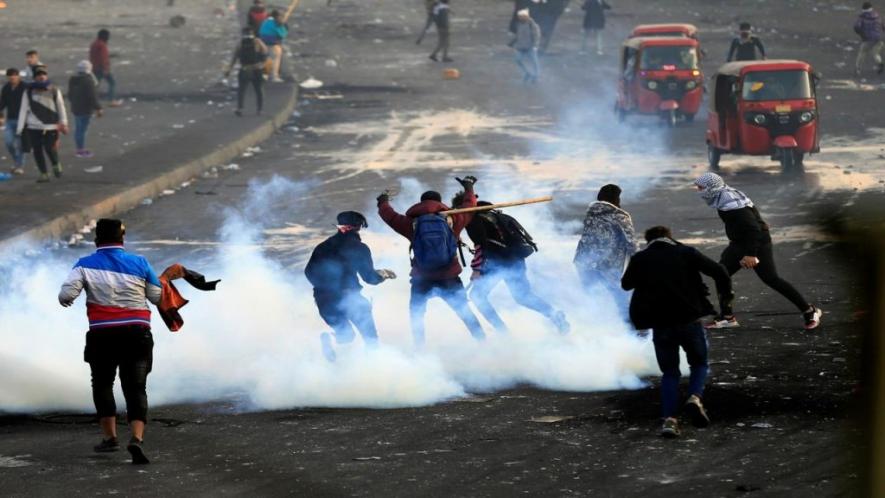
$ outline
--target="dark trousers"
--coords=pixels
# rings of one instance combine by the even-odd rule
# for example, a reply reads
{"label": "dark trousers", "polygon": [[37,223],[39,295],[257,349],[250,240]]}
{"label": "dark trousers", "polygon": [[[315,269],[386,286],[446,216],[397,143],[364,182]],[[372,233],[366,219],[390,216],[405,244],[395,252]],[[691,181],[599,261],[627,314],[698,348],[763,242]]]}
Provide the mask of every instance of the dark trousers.
{"label": "dark trousers", "polygon": [[[785,297],[803,313],[811,306],[793,286],[778,275],[774,259],[772,243],[768,242],[759,246],[756,256],[759,260],[759,264],[753,269],[762,282]],[[746,255],[740,247],[730,243],[721,255],[720,262],[732,276],[741,269],[740,260]]]}
{"label": "dark trousers", "polygon": [[59,163],[58,155],[59,133],[57,130],[47,130],[25,129],[24,131],[27,135],[26,139],[27,146],[33,153],[37,167],[41,173],[48,173],[46,160],[47,155],[53,167]]}
{"label": "dark trousers", "polygon": [[148,406],[146,390],[146,378],[152,368],[152,358],[153,340],[150,330],[139,326],[123,326],[91,330],[86,335],[86,344],[84,358],[91,368],[93,399],[99,417],[116,417],[116,406],[113,391],[113,387],[118,367],[123,393],[126,401],[128,421],[138,420],[146,423]]}
{"label": "dark trousers", "polygon": [[352,291],[344,293],[314,289],[314,296],[320,316],[333,330],[336,341],[340,344],[351,343],[355,337],[353,330],[354,325],[362,336],[367,345],[377,344],[378,340],[377,332],[372,314],[372,307],[370,302],[358,292]]}
{"label": "dark trousers", "polygon": [[238,75],[237,104],[237,109],[242,110],[244,106],[245,95],[249,84],[254,88],[256,99],[256,107],[259,114],[263,107],[263,86],[264,82],[263,73],[263,69],[259,68],[255,69],[245,68],[247,69],[240,69]]}
{"label": "dark trousers", "polygon": [[700,322],[694,322],[687,324],[669,327],[653,328],[653,342],[659,367],[662,372],[661,388],[662,404],[662,414],[664,418],[673,417],[677,414],[679,402],[679,385],[681,374],[679,366],[680,362],[679,352],[680,346],[685,352],[690,368],[690,374],[688,394],[702,396],[708,371],[707,355],[708,347],[704,329]]}
{"label": "dark trousers", "polygon": [[410,315],[413,338],[416,346],[422,346],[425,340],[424,317],[428,300],[433,297],[440,297],[455,311],[467,327],[472,336],[478,340],[483,340],[485,336],[480,323],[470,308],[465,290],[459,277],[455,277],[447,280],[430,280],[415,278],[411,278]]}
{"label": "dark trousers", "polygon": [[449,50],[450,42],[450,33],[448,28],[440,29],[438,27],[438,42],[436,47],[431,55],[434,56],[441,52],[443,57],[447,59]]}
{"label": "dark trousers", "polygon": [[491,260],[487,262],[488,270],[483,272],[479,279],[474,280],[470,288],[469,297],[483,316],[499,331],[506,331],[507,327],[490,302],[489,295],[494,288],[503,281],[513,298],[519,305],[534,310],[551,319],[555,312],[552,306],[534,293],[527,276],[525,261],[520,259],[506,264],[493,264]]}
{"label": "dark trousers", "polygon": [[100,86],[102,81],[106,80],[108,84],[108,89],[107,98],[112,101],[116,99],[116,82],[114,76],[109,72],[105,73],[101,70],[95,70],[93,74]]}

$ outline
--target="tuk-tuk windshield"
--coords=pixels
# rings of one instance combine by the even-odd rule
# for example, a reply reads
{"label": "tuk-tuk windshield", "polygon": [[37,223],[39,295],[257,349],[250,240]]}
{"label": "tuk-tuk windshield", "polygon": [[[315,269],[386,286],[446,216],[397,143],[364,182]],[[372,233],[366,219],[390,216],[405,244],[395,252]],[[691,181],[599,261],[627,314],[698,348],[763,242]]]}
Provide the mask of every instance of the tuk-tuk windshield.
{"label": "tuk-tuk windshield", "polygon": [[640,64],[640,69],[645,70],[690,70],[698,68],[698,57],[695,47],[689,46],[648,46],[643,49]]}
{"label": "tuk-tuk windshield", "polygon": [[801,70],[786,70],[784,71],[764,71],[747,73],[744,77],[742,95],[743,100],[752,101],[787,100],[807,99],[812,98],[812,89],[808,72]]}

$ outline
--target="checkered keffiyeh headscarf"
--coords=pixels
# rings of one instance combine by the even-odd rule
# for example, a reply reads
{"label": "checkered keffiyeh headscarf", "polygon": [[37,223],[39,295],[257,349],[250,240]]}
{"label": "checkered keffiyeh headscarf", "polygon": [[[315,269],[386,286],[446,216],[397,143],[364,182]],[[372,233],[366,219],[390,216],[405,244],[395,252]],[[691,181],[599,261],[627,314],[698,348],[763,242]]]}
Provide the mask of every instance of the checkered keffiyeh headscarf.
{"label": "checkered keffiyeh headscarf", "polygon": [[738,190],[728,186],[720,176],[714,173],[705,173],[694,181],[695,185],[701,187],[700,195],[709,206],[721,211],[729,211],[754,206],[753,202],[743,193]]}

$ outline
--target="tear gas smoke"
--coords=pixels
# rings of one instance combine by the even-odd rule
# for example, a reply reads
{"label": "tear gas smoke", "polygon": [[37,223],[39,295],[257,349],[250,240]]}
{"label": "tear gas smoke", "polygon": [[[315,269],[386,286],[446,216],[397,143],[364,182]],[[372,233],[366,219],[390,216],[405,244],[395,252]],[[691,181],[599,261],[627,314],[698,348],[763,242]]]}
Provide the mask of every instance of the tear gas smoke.
{"label": "tear gas smoke", "polygon": [[[455,314],[438,299],[430,302],[426,318],[428,345],[424,352],[412,352],[408,313],[408,242],[385,226],[374,213],[374,206],[365,206],[364,212],[370,215],[370,228],[363,231],[363,240],[372,248],[377,268],[393,268],[401,278],[363,290],[372,302],[382,346],[367,351],[358,339],[354,345],[339,348],[339,361],[330,365],[321,354],[318,335],[329,328],[319,319],[309,286],[299,269],[287,269],[262,251],[263,221],[283,199],[296,199],[305,187],[277,177],[267,183],[254,183],[242,208],[229,210],[220,234],[222,241],[212,259],[192,265],[209,276],[224,279],[216,293],[185,292],[191,303],[183,311],[186,322],[183,331],[170,334],[154,314],[155,359],[148,390],[153,405],[236,397],[247,410],[310,406],[387,408],[425,405],[480,391],[491,391],[521,384],[575,391],[632,388],[642,385],[641,376],[655,372],[652,350],[648,341],[634,337],[607,296],[587,296],[581,291],[571,263],[576,237],[559,233],[547,208],[526,208],[513,212],[541,244],[541,252],[529,259],[530,277],[538,293],[567,312],[573,332],[560,337],[544,317],[516,306],[502,285],[490,297],[511,329],[508,335],[495,333],[485,324],[489,339],[484,343],[475,342]],[[0,339],[5,346],[0,354],[0,374],[4,380],[0,395],[0,411],[17,412],[57,409],[91,410],[88,366],[82,360],[85,325],[84,298],[69,310],[57,305],[55,295],[75,257],[64,252],[6,259],[0,263],[0,274],[5,282],[0,293]],[[408,207],[424,188],[417,181],[407,180],[394,203],[400,210]],[[520,194],[515,185],[497,184],[494,189],[483,192],[478,184],[482,197],[506,200]],[[318,242],[315,231],[292,244],[291,251]]]}

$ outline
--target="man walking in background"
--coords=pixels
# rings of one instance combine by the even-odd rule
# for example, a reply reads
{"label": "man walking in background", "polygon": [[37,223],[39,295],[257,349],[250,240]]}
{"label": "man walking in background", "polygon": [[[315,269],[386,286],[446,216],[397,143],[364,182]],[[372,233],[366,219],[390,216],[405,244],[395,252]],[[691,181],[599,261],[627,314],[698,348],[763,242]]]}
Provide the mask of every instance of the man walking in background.
{"label": "man walking in background", "polygon": [[708,347],[705,331],[699,320],[704,316],[716,313],[707,297],[709,293],[700,274],[714,278],[722,312],[729,313],[732,299],[731,281],[725,268],[692,248],[674,241],[669,227],[657,226],[645,231],[647,247],[633,256],[622,279],[623,289],[634,291],[630,305],[630,318],[637,329],[652,329],[656,357],[662,374],[661,385],[662,413],[663,422],[661,436],[677,438],[680,434],[678,419],[680,368],[679,348],[684,350],[690,367],[689,396],[684,408],[696,427],[706,427],[710,422],[702,402],[704,387],[708,369],[707,353]]}
{"label": "man walking in background", "polygon": [[871,2],[865,2],[862,6],[862,12],[858,17],[854,25],[854,32],[860,36],[861,41],[856,60],[855,71],[855,75],[859,77],[863,65],[867,58],[871,57],[874,61],[876,65],[876,70],[878,74],[882,74],[885,69],[885,63],[882,58],[881,54],[885,45],[885,25],[877,12],[874,10]]}
{"label": "man walking in background", "polygon": [[620,281],[628,260],[638,249],[631,215],[621,208],[620,201],[621,188],[616,185],[609,184],[602,187],[598,193],[596,202],[590,204],[585,217],[583,231],[573,260],[580,279],[586,291],[591,292],[601,287],[610,293],[622,313],[626,315],[628,303],[628,295],[621,289]]}
{"label": "man walking in background", "polygon": [[108,45],[110,33],[107,29],[100,29],[96,38],[90,46],[90,61],[93,67],[93,73],[99,85],[106,80],[108,85],[108,92],[107,96],[110,107],[118,107],[122,105],[122,101],[116,99],[116,82],[111,70],[110,57]]}
{"label": "man walking in background", "polygon": [[150,463],[143,450],[143,444],[148,405],[146,390],[146,379],[152,368],[153,348],[148,301],[157,306],[161,300],[161,283],[146,258],[128,253],[124,249],[125,228],[120,220],[102,219],[97,222],[95,242],[97,249],[95,253],[78,261],[61,288],[57,299],[63,307],[70,307],[84,289],[87,294],[87,313],[89,321],[84,359],[91,367],[93,397],[104,438],[93,450],[100,453],[118,451],[120,447],[116,430],[116,407],[113,388],[118,369],[127,408],[127,417],[132,435],[127,448],[131,455],[133,465]]}
{"label": "man walking in background", "polygon": [[[361,241],[359,230],[369,227],[366,219],[360,212],[348,211],[337,214],[337,233],[327,239],[315,248],[305,268],[305,275],[314,288],[314,299],[321,317],[332,328],[336,344],[347,344],[353,342],[355,336],[352,328],[357,328],[367,346],[377,346],[378,337],[372,313],[372,303],[361,294],[360,276],[366,284],[377,285],[386,280],[397,278],[391,270],[375,270],[369,247]],[[321,336],[323,352],[329,361],[334,361],[336,357],[330,334],[324,332]]]}
{"label": "man walking in background", "polygon": [[760,39],[752,34],[751,25],[747,22],[742,22],[739,26],[739,36],[733,39],[727,58],[727,62],[736,61],[749,61],[762,59],[766,59],[766,55],[764,47]]}
{"label": "man walking in background", "polygon": [[438,61],[437,55],[441,53],[443,62],[452,62],[453,60],[448,56],[450,43],[450,13],[449,0],[438,0],[433,6],[431,13],[432,18],[437,30],[438,42],[436,47],[429,57],[432,61]]}
{"label": "man walking in background", "polygon": [[263,106],[263,88],[264,82],[263,69],[268,53],[268,48],[260,39],[256,38],[251,28],[243,28],[241,42],[235,50],[230,64],[224,76],[228,77],[234,66],[239,60],[240,66],[238,73],[237,104],[236,115],[241,117],[244,105],[245,95],[249,85],[254,88],[256,100],[256,113],[261,114]]}
{"label": "man walking in background", "polygon": [[37,67],[46,67],[39,59],[39,51],[33,49],[26,52],[25,57],[26,65],[24,70],[21,75],[25,83],[31,83],[34,79],[34,72]]}
{"label": "man walking in background", "polygon": [[516,51],[515,61],[523,72],[523,83],[536,83],[540,75],[540,71],[538,57],[538,51],[541,40],[541,33],[540,28],[531,17],[528,9],[522,9],[517,12],[517,21],[514,36],[509,45],[513,47]]}
{"label": "man walking in background", "polygon": [[23,97],[17,128],[17,134],[22,137],[24,149],[32,151],[39,171],[38,183],[44,183],[49,181],[48,171],[46,161],[47,155],[51,163],[54,176],[59,179],[62,175],[62,168],[58,155],[58,150],[60,139],[59,133],[67,135],[68,129],[67,113],[61,90],[54,86],[49,79],[45,66],[39,66],[34,69],[35,79],[27,88]]}
{"label": "man walking in background", "polygon": [[102,116],[103,111],[98,97],[97,82],[92,72],[92,64],[86,59],[77,64],[77,74],[70,77],[68,85],[68,97],[71,103],[71,108],[74,119],[74,136],[76,147],[76,157],[83,158],[89,158],[93,156],[92,152],[86,149],[86,135],[93,113],[98,117]]}
{"label": "man walking in background", "polygon": [[13,161],[11,173],[15,175],[20,175],[24,173],[24,153],[20,136],[17,131],[22,99],[27,86],[22,81],[19,71],[13,67],[6,70],[7,81],[0,91],[0,126],[3,126],[5,145]]}

